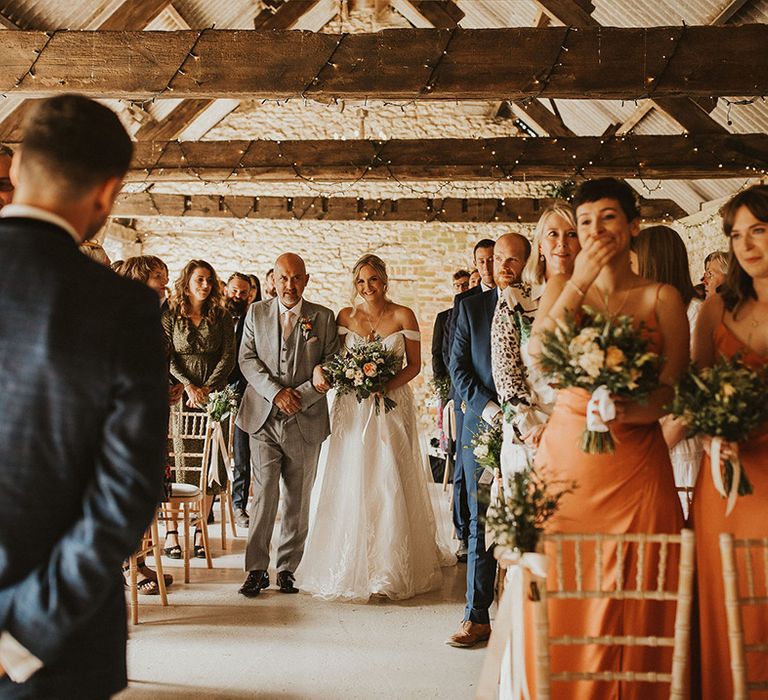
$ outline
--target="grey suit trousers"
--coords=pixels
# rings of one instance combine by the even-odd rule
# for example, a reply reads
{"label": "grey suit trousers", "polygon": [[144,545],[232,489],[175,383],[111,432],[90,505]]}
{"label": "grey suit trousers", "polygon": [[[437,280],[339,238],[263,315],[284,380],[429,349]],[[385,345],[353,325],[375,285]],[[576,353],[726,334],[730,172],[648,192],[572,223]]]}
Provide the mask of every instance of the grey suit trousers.
{"label": "grey suit trousers", "polygon": [[281,487],[283,496],[280,533],[276,556],[276,568],[278,572],[286,570],[295,571],[301,560],[308,531],[310,497],[315,478],[321,443],[306,443],[299,429],[295,418],[278,415],[270,416],[258,432],[250,435],[250,443],[254,499],[249,513],[250,523],[245,559],[245,571],[269,569],[269,547],[273,532]]}

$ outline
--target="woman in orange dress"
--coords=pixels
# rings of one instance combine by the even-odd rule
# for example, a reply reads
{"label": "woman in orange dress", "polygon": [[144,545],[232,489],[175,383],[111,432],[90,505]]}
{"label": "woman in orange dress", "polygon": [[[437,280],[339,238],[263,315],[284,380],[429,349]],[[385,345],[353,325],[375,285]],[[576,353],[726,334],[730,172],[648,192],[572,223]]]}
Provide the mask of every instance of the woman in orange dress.
{"label": "woman in orange dress", "polygon": [[[652,349],[661,355],[660,385],[644,403],[616,399],[617,417],[609,424],[617,445],[614,454],[587,454],[578,447],[585,426],[588,392],[577,389],[561,390],[537,454],[536,465],[545,470],[546,478],[578,482],[576,491],[564,499],[560,510],[550,523],[549,531],[565,533],[678,533],[683,524],[681,505],[675,489],[669,455],[658,421],[673,395],[673,387],[688,365],[689,355],[688,323],[679,293],[669,285],[647,281],[632,272],[630,264],[630,239],[639,232],[639,215],[632,190],[623,182],[609,178],[584,182],[577,191],[574,203],[578,235],[582,247],[570,279],[556,277],[549,281],[533,329],[531,355],[540,352],[540,333],[553,328],[568,310],[577,311],[584,305],[612,314],[627,314],[646,329]],[[667,603],[636,601],[550,601],[548,610],[551,635],[673,635],[674,606]],[[658,671],[671,664],[671,650],[593,645],[551,647],[551,671]],[[658,683],[578,681],[552,683],[552,698],[622,698],[650,699],[668,697],[669,685]],[[615,544],[603,543],[603,590],[613,586],[616,555]],[[594,568],[594,552],[584,547],[581,557],[585,567],[584,589],[597,587],[590,570]],[[630,587],[636,579],[631,556],[625,551],[624,579]],[[657,575],[648,551],[642,578],[651,582]],[[676,558],[670,557],[667,576],[676,580]],[[564,554],[573,561],[574,551],[566,549]]]}
{"label": "woman in orange dress", "polygon": [[[737,538],[764,538],[768,536],[768,424],[738,446],[739,457],[753,487],[753,494],[738,498],[732,514],[725,516],[725,501],[715,489],[710,472],[710,458],[705,454],[694,492],[693,520],[696,537],[697,579],[699,606],[699,636],[701,656],[701,687],[703,700],[716,700],[733,697],[719,538],[720,533],[731,533]],[[738,353],[744,362],[756,369],[768,364],[768,186],[755,186],[737,194],[722,209],[724,233],[729,237],[731,254],[726,280],[719,293],[707,298],[702,308],[695,336],[693,354],[695,363],[702,367],[711,366],[721,355],[729,358]],[[752,607],[742,618],[746,643],[765,642],[768,637],[768,612],[764,607]],[[748,679],[768,681],[768,655],[747,656]],[[759,595],[767,595],[762,562],[756,561],[755,580]],[[768,691],[750,696],[768,698]],[[742,581],[746,572],[740,567]]]}

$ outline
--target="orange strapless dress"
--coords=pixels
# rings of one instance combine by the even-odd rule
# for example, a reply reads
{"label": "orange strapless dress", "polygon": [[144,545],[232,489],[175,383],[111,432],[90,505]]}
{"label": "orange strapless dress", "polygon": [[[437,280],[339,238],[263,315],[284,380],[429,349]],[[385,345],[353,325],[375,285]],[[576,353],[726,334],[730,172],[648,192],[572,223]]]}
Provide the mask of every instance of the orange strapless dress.
{"label": "orange strapless dress", "polygon": [[[617,424],[611,427],[617,447],[614,454],[596,455],[583,453],[578,445],[586,423],[586,407],[589,396],[585,390],[571,389],[560,391],[536,458],[536,465],[544,468],[551,479],[576,480],[578,488],[563,500],[562,507],[550,524],[548,531],[570,533],[677,533],[684,526],[681,505],[675,487],[668,450],[658,422],[646,425]],[[661,602],[631,601],[555,601],[550,599],[548,610],[551,635],[657,635],[674,636],[674,604]],[[551,651],[552,671],[652,671],[671,664],[671,649],[586,646],[552,646]],[[552,683],[552,697],[571,700],[604,698],[649,700],[669,697],[669,684],[578,681]],[[603,543],[603,588],[607,589],[615,578],[616,547],[608,543]],[[661,353],[662,341],[655,317],[646,321],[652,349]],[[534,678],[533,657],[533,626],[528,624],[528,679]],[[585,573],[595,569],[592,545],[581,548]],[[669,556],[667,578],[676,588],[677,574],[677,557]],[[636,572],[629,563],[623,572],[625,585],[634,585]],[[656,567],[647,563],[643,572],[644,581],[656,581]],[[584,578],[585,589],[596,587],[592,576]],[[564,548],[564,555],[572,560],[575,555]]]}
{"label": "orange strapless dress", "polygon": [[[711,478],[709,457],[705,454],[694,491],[692,518],[696,535],[697,576],[701,665],[701,688],[703,700],[719,700],[733,696],[719,539],[719,533],[728,532],[739,538],[763,538],[768,536],[768,429],[763,429],[751,440],[739,445],[739,455],[754,490],[752,495],[739,497],[731,514],[725,517],[725,501],[715,489]],[[768,360],[754,352],[721,323],[715,331],[716,352],[730,358],[738,352],[746,363],[755,368],[763,367]],[[742,617],[746,643],[768,642],[768,610],[755,607]],[[748,676],[750,680],[768,681],[768,655],[747,656]],[[762,561],[756,561],[754,567],[755,583],[758,595],[766,595],[766,583]],[[750,698],[768,698],[768,691],[750,694]],[[742,561],[737,560],[743,582],[745,575]]]}

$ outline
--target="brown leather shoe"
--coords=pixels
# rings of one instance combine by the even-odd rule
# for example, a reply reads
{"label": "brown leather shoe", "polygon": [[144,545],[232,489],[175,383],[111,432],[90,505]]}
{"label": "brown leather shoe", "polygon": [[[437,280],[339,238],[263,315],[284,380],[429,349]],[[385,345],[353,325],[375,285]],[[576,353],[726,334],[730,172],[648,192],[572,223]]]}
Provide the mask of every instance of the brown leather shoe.
{"label": "brown leather shoe", "polygon": [[491,628],[490,624],[482,624],[466,620],[462,622],[459,630],[446,640],[446,644],[456,647],[467,648],[488,640],[491,633]]}

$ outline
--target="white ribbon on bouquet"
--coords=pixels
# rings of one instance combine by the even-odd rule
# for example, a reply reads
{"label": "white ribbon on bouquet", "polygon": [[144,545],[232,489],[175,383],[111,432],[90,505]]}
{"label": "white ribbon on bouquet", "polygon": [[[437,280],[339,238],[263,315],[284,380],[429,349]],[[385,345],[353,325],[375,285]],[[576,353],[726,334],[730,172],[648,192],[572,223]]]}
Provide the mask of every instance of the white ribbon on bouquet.
{"label": "white ribbon on bouquet", "polygon": [[607,386],[601,384],[592,394],[587,405],[587,430],[594,432],[609,432],[608,423],[616,418],[616,408],[613,399]]}
{"label": "white ribbon on bouquet", "polygon": [[726,491],[721,469],[722,453],[721,455],[723,441],[721,437],[713,437],[710,450],[711,473],[715,488],[721,495],[727,499],[725,513],[727,517],[732,511],[735,505],[738,495],[739,483],[741,479],[742,467],[738,452],[738,447],[736,443],[731,446],[735,456],[729,460],[733,469],[730,491]]}
{"label": "white ribbon on bouquet", "polygon": [[526,673],[525,622],[525,606],[526,594],[525,590],[526,572],[536,577],[546,579],[549,564],[547,555],[531,552],[527,552],[519,556],[508,551],[498,557],[501,565],[508,564],[507,583],[498,611],[494,628],[489,642],[476,697],[480,700],[490,700],[499,697],[498,690],[499,672],[503,663],[510,657],[511,685],[511,694],[508,700],[531,700]]}
{"label": "white ribbon on bouquet", "polygon": [[229,450],[224,435],[223,428],[221,422],[212,421],[211,450],[211,457],[208,470],[208,485],[210,486],[214,483],[222,486],[219,476],[218,466],[220,457],[224,464],[229,480],[233,479]]}

